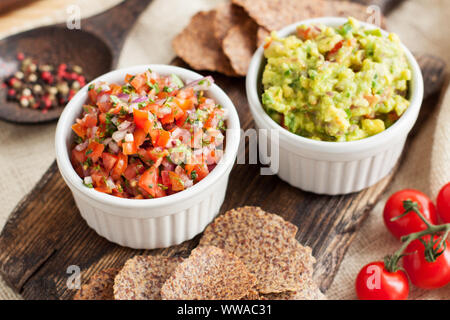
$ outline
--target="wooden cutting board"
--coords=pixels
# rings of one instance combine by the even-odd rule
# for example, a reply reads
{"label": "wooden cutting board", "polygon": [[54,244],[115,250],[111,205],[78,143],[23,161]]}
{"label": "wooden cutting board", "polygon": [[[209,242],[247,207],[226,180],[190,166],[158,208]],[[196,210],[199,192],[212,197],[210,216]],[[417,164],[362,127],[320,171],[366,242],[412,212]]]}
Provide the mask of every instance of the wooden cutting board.
{"label": "wooden cutting board", "polygon": [[[137,254],[189,255],[190,250],[197,245],[199,237],[170,248],[149,251],[124,248],[109,242],[90,229],[81,217],[75,205],[71,194],[59,173],[54,162],[29,195],[22,200],[11,215],[0,236],[0,271],[6,281],[26,299],[70,299],[75,291],[67,289],[66,282],[68,278],[67,268],[72,264],[81,267],[83,283],[95,272],[106,268],[122,266],[125,261]],[[391,180],[394,172],[376,185],[361,192],[340,196],[327,196],[308,193],[292,187],[282,181],[276,176],[259,176],[260,165],[235,165],[231,174],[226,199],[221,209],[221,213],[232,208],[245,205],[253,205],[260,206],[265,210],[276,213],[299,227],[297,238],[301,243],[312,247],[314,255],[317,259],[315,277],[324,293],[328,289],[349,246],[358,228]],[[423,123],[434,107],[444,78],[444,62],[430,56],[423,56],[419,58],[424,75],[427,99],[424,103],[417,127]],[[218,74],[213,74],[217,84],[227,92],[237,108],[243,129],[253,128],[253,122],[247,104],[244,87],[244,79],[231,78]],[[181,61],[175,59],[174,64],[182,65]]]}

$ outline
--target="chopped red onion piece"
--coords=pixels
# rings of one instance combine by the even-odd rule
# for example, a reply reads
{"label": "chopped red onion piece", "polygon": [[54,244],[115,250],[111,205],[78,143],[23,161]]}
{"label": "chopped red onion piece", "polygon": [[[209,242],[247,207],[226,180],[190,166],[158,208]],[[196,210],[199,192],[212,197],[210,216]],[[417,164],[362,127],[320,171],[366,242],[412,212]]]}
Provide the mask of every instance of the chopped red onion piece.
{"label": "chopped red onion piece", "polygon": [[141,96],[133,100],[132,103],[138,103],[146,101],[148,98],[148,97],[144,95],[145,96]]}
{"label": "chopped red onion piece", "polygon": [[106,184],[109,189],[116,189],[116,186],[112,178],[110,177],[106,180]]}
{"label": "chopped red onion piece", "polygon": [[128,102],[129,99],[129,95],[124,93],[120,93],[116,96],[120,99],[125,102]]}
{"label": "chopped red onion piece", "polygon": [[111,139],[110,137],[105,139],[102,141],[102,144],[107,145],[112,141],[112,137]]}
{"label": "chopped red onion piece", "polygon": [[139,109],[138,103],[133,103],[129,105],[129,113],[133,113],[134,108],[135,109]]}
{"label": "chopped red onion piece", "polygon": [[88,145],[89,144],[89,140],[87,140],[82,143],[78,144],[75,148],[76,151],[81,151],[85,149]]}
{"label": "chopped red onion piece", "polygon": [[99,103],[105,103],[109,101],[110,97],[110,95],[108,94],[102,94],[98,100]]}
{"label": "chopped red onion piece", "polygon": [[133,134],[129,133],[125,135],[125,140],[126,142],[130,142],[134,141],[134,137]]}
{"label": "chopped red onion piece", "polygon": [[172,109],[170,107],[166,106],[162,107],[164,108],[159,109],[159,112],[163,115],[167,115],[172,113]]}
{"label": "chopped red onion piece", "polygon": [[120,149],[119,150],[119,146],[113,141],[110,141],[108,145],[112,152],[114,153],[118,153]]}
{"label": "chopped red onion piece", "polygon": [[124,121],[118,125],[118,130],[120,131],[124,131],[129,128],[132,123],[129,121]]}
{"label": "chopped red onion piece", "polygon": [[84,183],[88,185],[93,183],[92,177],[90,176],[86,176],[84,179]]}
{"label": "chopped red onion piece", "polygon": [[125,137],[125,135],[128,133],[125,131],[117,131],[112,134],[112,139],[116,142],[122,141]]}
{"label": "chopped red onion piece", "polygon": [[209,90],[209,89],[212,85],[214,83],[214,79],[210,76],[208,76],[203,78],[202,78],[189,83],[183,88],[181,89],[193,88],[195,92],[196,91],[204,91]]}

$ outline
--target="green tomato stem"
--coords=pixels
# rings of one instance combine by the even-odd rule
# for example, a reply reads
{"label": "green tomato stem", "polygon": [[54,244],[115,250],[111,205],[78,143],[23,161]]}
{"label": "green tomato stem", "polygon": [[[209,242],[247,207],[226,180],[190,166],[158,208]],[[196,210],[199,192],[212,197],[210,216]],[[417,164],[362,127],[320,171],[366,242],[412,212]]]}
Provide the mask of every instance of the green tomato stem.
{"label": "green tomato stem", "polygon": [[441,248],[450,233],[450,223],[445,224],[435,225],[431,224],[422,214],[418,208],[418,204],[410,200],[403,201],[403,203],[405,210],[404,214],[393,219],[393,221],[399,218],[404,216],[410,212],[416,213],[427,226],[427,229],[407,235],[402,237],[401,240],[403,244],[395,253],[390,256],[386,257],[385,262],[385,267],[387,271],[391,272],[395,272],[399,269],[398,264],[401,258],[405,255],[405,251],[409,244],[413,241],[421,238],[428,235],[433,235],[441,233],[445,233],[444,234],[441,241],[437,249]]}

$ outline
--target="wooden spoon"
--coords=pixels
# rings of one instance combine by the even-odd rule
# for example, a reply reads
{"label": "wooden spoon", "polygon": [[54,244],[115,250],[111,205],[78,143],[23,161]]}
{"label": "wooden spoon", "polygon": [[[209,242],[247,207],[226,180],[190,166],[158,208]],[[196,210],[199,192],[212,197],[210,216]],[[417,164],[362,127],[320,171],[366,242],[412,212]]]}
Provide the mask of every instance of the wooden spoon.
{"label": "wooden spoon", "polygon": [[[87,79],[91,80],[108,71],[116,66],[125,38],[142,11],[146,8],[151,0],[126,0],[118,5],[98,15],[80,21],[81,30],[69,30],[65,23],[39,28],[13,35],[0,41],[0,64],[8,66],[7,70],[0,70],[0,81],[3,82],[3,78],[18,69],[17,52],[23,52],[26,57],[31,57],[40,63],[49,63],[55,65],[59,63],[65,63],[81,66]],[[39,110],[21,107],[17,102],[6,101],[7,88],[0,88],[0,119],[16,123],[39,123],[51,121],[58,119],[64,107],[51,108],[46,114]]]}

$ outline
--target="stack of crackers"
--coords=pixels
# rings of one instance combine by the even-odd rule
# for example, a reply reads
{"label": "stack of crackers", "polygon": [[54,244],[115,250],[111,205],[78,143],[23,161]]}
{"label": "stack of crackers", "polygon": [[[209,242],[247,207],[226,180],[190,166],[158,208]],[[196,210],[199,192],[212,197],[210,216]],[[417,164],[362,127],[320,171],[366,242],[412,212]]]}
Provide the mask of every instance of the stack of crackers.
{"label": "stack of crackers", "polygon": [[252,56],[255,51],[273,31],[279,30],[288,25],[302,20],[324,16],[335,16],[346,17],[350,16],[363,21],[367,20],[369,15],[366,6],[348,1],[330,0],[234,0],[222,4],[213,10],[200,12],[193,16],[187,27],[172,40],[175,53],[194,69],[201,70],[217,71],[229,76],[245,76]]}
{"label": "stack of crackers", "polygon": [[157,300],[161,299],[176,300],[256,300],[261,299],[306,300],[323,299],[324,297],[312,279],[314,258],[309,247],[302,246],[295,238],[297,227],[279,216],[264,211],[257,207],[242,207],[225,213],[207,227],[197,248],[193,250],[188,258],[157,256],[137,256],[127,261],[121,269],[107,269],[93,276],[77,293],[74,299],[91,300]]}

